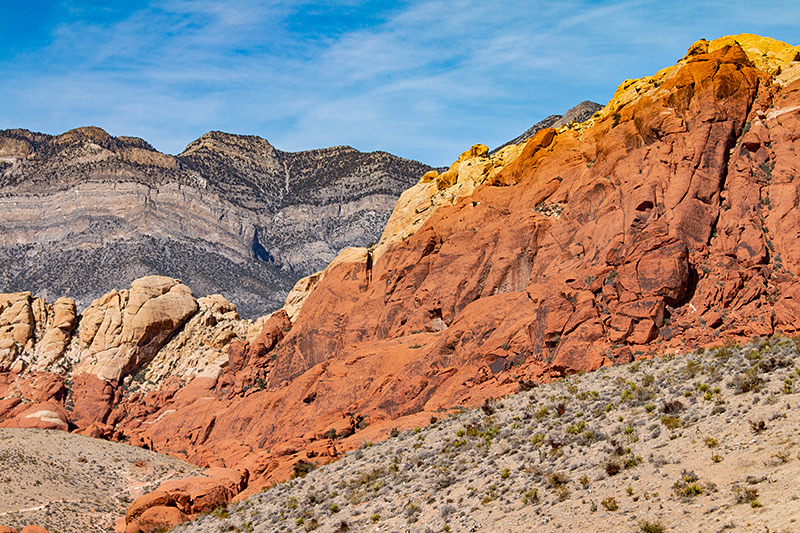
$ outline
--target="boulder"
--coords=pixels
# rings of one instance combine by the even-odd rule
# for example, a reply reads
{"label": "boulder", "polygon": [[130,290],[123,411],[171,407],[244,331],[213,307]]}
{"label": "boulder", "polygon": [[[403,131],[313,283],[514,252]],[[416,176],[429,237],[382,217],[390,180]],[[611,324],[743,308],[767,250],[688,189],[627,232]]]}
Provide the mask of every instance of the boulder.
{"label": "boulder", "polygon": [[81,329],[81,338],[88,346],[75,370],[75,374],[88,373],[108,382],[118,381],[132,372],[140,369],[150,362],[167,339],[192,315],[198,310],[198,305],[189,288],[176,280],[161,276],[148,276],[134,281],[129,293],[111,293],[92,303],[85,317],[88,324]]}
{"label": "boulder", "polygon": [[67,431],[69,427],[67,413],[61,405],[51,401],[48,402],[28,404],[26,408],[12,419],[1,424],[6,427],[16,427],[46,429],[53,429]]}
{"label": "boulder", "polygon": [[151,507],[162,506],[168,506],[173,502],[168,493],[163,491],[155,491],[139,497],[128,507],[125,517],[126,522],[131,522],[139,518],[139,516]]}
{"label": "boulder", "polygon": [[135,522],[135,527],[142,533],[154,533],[167,530],[187,521],[188,517],[175,507],[161,506],[153,506],[144,511]]}

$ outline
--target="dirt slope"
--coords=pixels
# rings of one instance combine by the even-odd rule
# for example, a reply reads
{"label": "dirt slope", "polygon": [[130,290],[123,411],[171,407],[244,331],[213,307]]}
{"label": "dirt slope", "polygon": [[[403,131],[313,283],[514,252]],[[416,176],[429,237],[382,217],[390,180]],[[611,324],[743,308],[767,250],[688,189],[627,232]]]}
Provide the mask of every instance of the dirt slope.
{"label": "dirt slope", "polygon": [[797,531],[800,518],[800,500],[796,480],[800,472],[800,421],[798,400],[800,339],[776,339],[740,347],[729,346],[698,353],[672,355],[568,377],[440,420],[425,428],[409,430],[379,444],[368,443],[337,462],[280,485],[175,531],[449,531],[536,532],[577,531],[654,532]]}
{"label": "dirt slope", "polygon": [[28,524],[37,524],[51,531],[68,532],[109,531],[133,500],[156,487],[162,481],[190,476],[203,470],[182,461],[138,448],[67,433],[62,431],[14,428],[2,428],[0,432],[0,484],[0,524],[20,529]]}

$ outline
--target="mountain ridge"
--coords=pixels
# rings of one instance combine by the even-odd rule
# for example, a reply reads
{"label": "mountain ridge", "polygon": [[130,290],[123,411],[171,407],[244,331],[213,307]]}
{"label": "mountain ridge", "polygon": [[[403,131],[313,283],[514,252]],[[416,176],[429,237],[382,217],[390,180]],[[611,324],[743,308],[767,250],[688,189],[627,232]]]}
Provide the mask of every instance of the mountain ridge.
{"label": "mountain ridge", "polygon": [[[280,307],[295,279],[321,269],[343,247],[375,241],[399,193],[431,167],[382,152],[363,153],[346,146],[292,153],[279,151],[263,138],[210,132],[190,143],[181,155],[172,156],[155,151],[144,139],[112,136],[97,127],[82,127],[54,136],[22,130],[0,131],[0,200],[7,212],[0,241],[1,285],[7,290],[32,290],[39,293],[73,296],[83,305],[115,287],[146,274],[165,274],[185,279],[202,293],[222,292],[235,301],[246,316],[257,316]],[[73,275],[57,281],[47,274],[68,263]],[[212,266],[202,272],[196,259],[205,255]],[[118,262],[103,260],[115,256],[130,260]],[[128,268],[128,264],[147,264],[147,268]]]}
{"label": "mountain ridge", "polygon": [[532,137],[539,131],[546,128],[560,128],[574,122],[581,123],[587,120],[595,113],[601,110],[605,106],[586,100],[571,108],[562,115],[550,115],[546,117],[515,138],[492,150],[491,153],[496,153],[506,146],[523,143]]}

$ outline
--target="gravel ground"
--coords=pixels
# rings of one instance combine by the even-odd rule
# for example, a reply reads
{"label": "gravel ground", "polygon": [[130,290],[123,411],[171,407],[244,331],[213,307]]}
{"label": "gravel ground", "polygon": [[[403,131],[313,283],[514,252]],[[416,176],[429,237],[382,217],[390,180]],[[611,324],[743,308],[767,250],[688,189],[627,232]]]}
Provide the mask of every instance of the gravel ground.
{"label": "gravel ground", "polygon": [[57,431],[13,428],[0,429],[0,524],[20,529],[29,524],[37,524],[53,532],[87,532],[112,530],[116,519],[124,515],[130,501],[157,486],[162,480],[187,477],[202,469],[170,457],[134,447]]}

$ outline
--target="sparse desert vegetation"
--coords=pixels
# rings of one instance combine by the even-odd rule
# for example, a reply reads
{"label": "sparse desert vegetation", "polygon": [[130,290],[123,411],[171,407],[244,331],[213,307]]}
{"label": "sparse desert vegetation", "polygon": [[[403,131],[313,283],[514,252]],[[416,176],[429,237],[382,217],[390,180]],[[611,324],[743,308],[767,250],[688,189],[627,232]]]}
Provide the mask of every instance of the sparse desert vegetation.
{"label": "sparse desert vegetation", "polygon": [[209,516],[180,527],[179,531],[530,531],[570,531],[577,522],[588,531],[742,531],[796,531],[800,517],[800,491],[794,482],[800,473],[800,421],[794,383],[800,376],[800,339],[774,338],[645,360],[573,376],[445,417],[424,428],[403,432],[386,441],[354,451],[335,463],[306,472],[300,464],[298,476],[241,502],[230,504],[227,517]]}
{"label": "sparse desert vegetation", "polygon": [[0,525],[21,529],[28,524],[37,524],[52,532],[69,533],[98,532],[112,530],[116,519],[122,516],[132,500],[156,487],[162,481],[196,475],[202,469],[170,457],[134,447],[67,433],[62,431],[13,428],[0,428]]}

